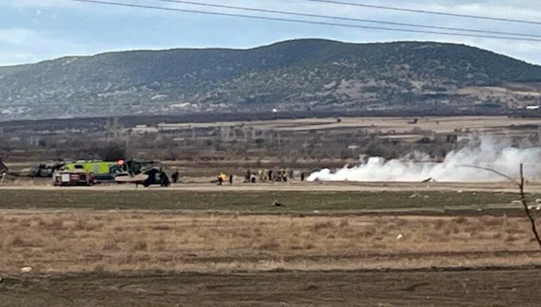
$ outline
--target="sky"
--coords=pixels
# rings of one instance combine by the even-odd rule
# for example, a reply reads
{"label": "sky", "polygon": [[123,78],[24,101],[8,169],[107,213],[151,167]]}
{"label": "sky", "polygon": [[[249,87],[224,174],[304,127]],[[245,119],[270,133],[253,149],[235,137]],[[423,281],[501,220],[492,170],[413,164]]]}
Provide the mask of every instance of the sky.
{"label": "sky", "polygon": [[[103,52],[140,49],[199,48],[217,47],[234,48],[249,48],[297,38],[323,38],[357,43],[397,41],[434,41],[460,43],[487,49],[532,63],[541,64],[541,42],[523,42],[482,38],[444,36],[435,34],[405,33],[366,29],[350,28],[256,20],[229,17],[107,6],[61,0],[0,0],[0,66],[39,62],[64,56],[81,55],[91,55]],[[541,25],[532,25],[461,18],[426,15],[369,8],[358,8],[342,5],[316,3],[303,0],[191,0],[200,3],[209,3],[346,17],[486,30],[524,33],[541,35]],[[389,0],[340,0],[345,2],[392,6],[416,9],[443,11],[453,13],[537,21],[541,21],[541,0],[411,0],[407,1]],[[298,19],[298,17],[245,12],[147,0],[108,0],[110,1],[166,7],[281,17]]]}

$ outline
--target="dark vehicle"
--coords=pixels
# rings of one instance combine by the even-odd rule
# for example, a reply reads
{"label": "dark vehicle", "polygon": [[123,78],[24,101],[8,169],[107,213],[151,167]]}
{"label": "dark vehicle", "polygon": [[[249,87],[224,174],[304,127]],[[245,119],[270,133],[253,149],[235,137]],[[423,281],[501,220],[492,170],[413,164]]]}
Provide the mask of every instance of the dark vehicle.
{"label": "dark vehicle", "polygon": [[129,174],[118,174],[115,180],[119,183],[134,183],[138,186],[139,185],[143,185],[144,187],[148,187],[152,185],[159,185],[163,187],[170,187],[170,180],[167,174],[159,168],[151,168],[139,174],[134,176],[130,176]]}
{"label": "dark vehicle", "polygon": [[154,168],[145,172],[145,175],[148,175],[147,179],[143,181],[143,185],[144,187],[148,187],[151,185],[159,185],[162,187],[168,187],[170,186],[170,182],[169,178],[166,173],[160,170]]}

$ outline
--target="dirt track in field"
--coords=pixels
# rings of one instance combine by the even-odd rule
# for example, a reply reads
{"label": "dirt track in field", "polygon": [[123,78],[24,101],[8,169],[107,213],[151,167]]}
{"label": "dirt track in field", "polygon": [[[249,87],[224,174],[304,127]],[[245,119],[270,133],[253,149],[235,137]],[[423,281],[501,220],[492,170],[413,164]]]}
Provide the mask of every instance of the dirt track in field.
{"label": "dirt track in field", "polygon": [[[326,191],[330,192],[365,191],[375,192],[384,191],[458,191],[517,192],[517,188],[513,183],[507,182],[475,182],[469,183],[447,182],[424,183],[408,182],[365,182],[361,183],[325,182],[318,182],[312,183],[304,182],[282,183],[264,183],[250,184],[236,183],[233,185],[225,184],[221,186],[205,182],[200,181],[198,182],[175,184],[167,188],[161,188],[158,186],[152,186],[147,189],[156,190],[190,191],[197,192],[226,192],[231,191],[240,192],[244,191],[248,192],[283,191],[297,191],[301,192]],[[137,187],[131,184],[103,184],[90,187],[54,187],[46,180],[34,181],[24,181],[2,186],[0,184],[0,190],[77,190],[100,191],[117,191],[144,190],[145,188],[141,186]],[[536,181],[526,183],[526,192],[537,193],[541,192],[541,182]]]}
{"label": "dirt track in field", "polygon": [[432,306],[445,307],[468,306],[513,306],[528,307],[539,306],[540,295],[538,289],[541,279],[538,268],[515,270],[452,271],[354,272],[280,272],[217,274],[182,273],[171,275],[150,274],[130,276],[90,274],[31,277],[16,276],[6,278],[0,286],[0,300],[3,306],[55,306],[59,307],[76,306],[253,306],[406,306],[427,307]]}

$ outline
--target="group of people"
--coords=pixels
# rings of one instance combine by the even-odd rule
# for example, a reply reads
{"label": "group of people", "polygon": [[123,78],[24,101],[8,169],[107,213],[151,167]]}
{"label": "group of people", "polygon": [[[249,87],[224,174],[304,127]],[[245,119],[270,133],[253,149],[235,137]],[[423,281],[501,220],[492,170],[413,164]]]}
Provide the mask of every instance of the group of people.
{"label": "group of people", "polygon": [[[243,183],[256,183],[259,179],[259,182],[287,182],[293,180],[295,177],[295,173],[292,169],[288,168],[286,169],[281,169],[277,171],[271,170],[260,170],[256,173],[249,170],[245,172]],[[232,185],[234,181],[234,176],[222,173],[218,176],[217,180],[213,181],[218,183],[218,185],[222,185],[225,182],[229,181],[229,184]],[[300,180],[303,181],[305,180],[305,175],[303,171],[300,175]]]}

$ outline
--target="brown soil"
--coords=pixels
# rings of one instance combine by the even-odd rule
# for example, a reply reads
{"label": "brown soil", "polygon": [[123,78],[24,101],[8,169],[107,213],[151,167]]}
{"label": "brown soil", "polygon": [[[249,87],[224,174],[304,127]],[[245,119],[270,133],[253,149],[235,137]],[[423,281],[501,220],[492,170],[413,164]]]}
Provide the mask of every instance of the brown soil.
{"label": "brown soil", "polygon": [[130,276],[95,274],[86,274],[57,276],[9,277],[0,285],[0,301],[3,306],[54,306],[59,307],[78,306],[219,306],[389,306],[446,307],[513,306],[530,307],[539,306],[539,295],[538,286],[541,282],[541,275],[537,269],[522,269],[524,270],[448,271],[361,272],[272,272],[221,274],[208,274],[186,273],[163,275],[150,273]]}

